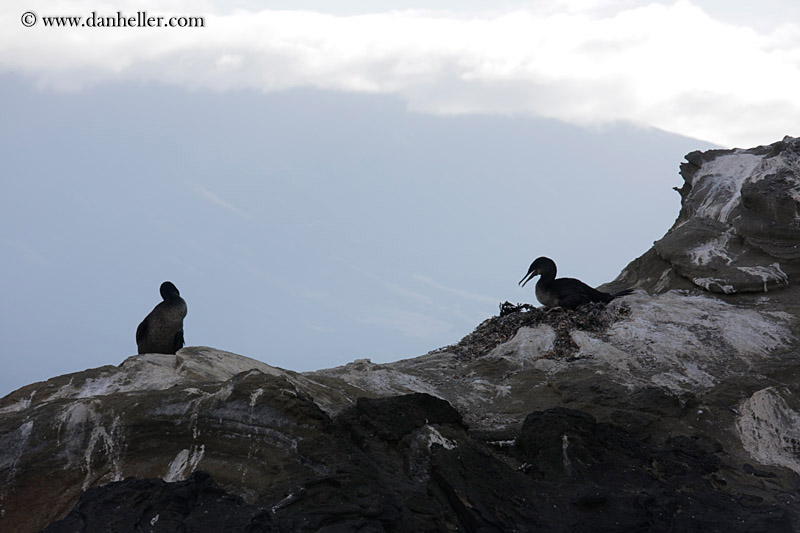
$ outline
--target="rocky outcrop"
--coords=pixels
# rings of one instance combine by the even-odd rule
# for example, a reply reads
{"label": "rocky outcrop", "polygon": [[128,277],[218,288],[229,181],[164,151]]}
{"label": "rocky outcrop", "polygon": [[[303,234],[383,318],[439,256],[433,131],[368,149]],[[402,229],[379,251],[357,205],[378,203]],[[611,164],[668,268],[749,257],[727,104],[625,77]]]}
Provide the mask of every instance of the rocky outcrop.
{"label": "rocky outcrop", "polygon": [[717,485],[724,479],[716,443],[679,436],[663,447],[653,447],[608,424],[599,424],[587,413],[559,408],[533,413],[525,419],[517,444],[502,455],[470,437],[457,412],[445,402],[423,393],[375,400],[364,399],[341,415],[318,438],[304,443],[305,456],[327,466],[318,475],[271,481],[286,494],[279,500],[277,494],[256,497],[257,504],[250,504],[220,487],[207,472],[195,471],[186,482],[131,478],[87,490],[69,514],[44,530],[49,533],[85,531],[174,531],[183,528],[193,531],[395,531],[724,531],[791,531],[790,515],[777,504],[766,504],[759,498],[732,494]]}
{"label": "rocky outcrop", "polygon": [[800,363],[798,359],[797,255],[798,140],[788,138],[769,147],[689,154],[683,167],[682,210],[674,226],[649,252],[631,263],[609,287],[636,286],[634,294],[604,305],[587,305],[575,310],[506,307],[458,343],[416,358],[382,365],[362,359],[338,368],[299,374],[231,353],[200,347],[183,348],[175,355],[140,354],[121,363],[29,385],[0,400],[0,531],[23,531],[239,531],[795,531],[800,529]]}
{"label": "rocky outcrop", "polygon": [[788,288],[790,279],[800,274],[800,139],[786,137],[783,141],[747,150],[716,150],[689,153],[680,169],[685,184],[679,191],[682,198],[682,209],[674,225],[664,237],[655,243],[651,251],[625,269],[616,282],[620,284],[630,284],[655,292],[695,286],[711,292],[724,294],[763,293]]}

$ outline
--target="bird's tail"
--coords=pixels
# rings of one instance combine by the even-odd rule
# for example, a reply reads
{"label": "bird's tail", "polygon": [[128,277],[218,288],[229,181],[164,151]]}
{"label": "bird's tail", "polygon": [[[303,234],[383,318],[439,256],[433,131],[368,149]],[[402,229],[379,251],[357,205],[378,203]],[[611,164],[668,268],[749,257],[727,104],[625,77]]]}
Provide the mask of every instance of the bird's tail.
{"label": "bird's tail", "polygon": [[630,288],[614,293],[612,293],[612,297],[615,298],[632,294],[634,291],[634,289]]}

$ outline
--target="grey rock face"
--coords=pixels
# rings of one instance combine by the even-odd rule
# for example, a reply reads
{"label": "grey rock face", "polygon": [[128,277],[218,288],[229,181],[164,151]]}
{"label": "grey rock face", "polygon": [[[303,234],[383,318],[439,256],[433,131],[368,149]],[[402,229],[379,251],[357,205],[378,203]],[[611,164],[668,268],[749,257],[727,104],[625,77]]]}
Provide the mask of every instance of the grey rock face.
{"label": "grey rock face", "polygon": [[682,209],[674,225],[662,239],[656,242],[652,250],[628,266],[614,284],[630,283],[649,291],[662,292],[670,289],[690,287],[687,282],[710,292],[726,294],[775,291],[788,287],[790,278],[800,273],[800,139],[788,137],[774,144],[746,150],[715,150],[689,153],[680,169],[685,182],[681,189]]}
{"label": "grey rock face", "polygon": [[575,310],[526,308],[488,319],[458,343],[415,358],[382,365],[362,359],[341,367],[299,374],[231,353],[204,347],[187,347],[172,355],[148,354],[131,357],[118,366],[107,366],[28,385],[0,400],[0,531],[205,531],[800,531],[800,315],[796,258],[798,140],[788,138],[769,147],[689,154],[683,168],[683,207],[675,225],[650,251],[631,263],[609,289],[635,285],[639,290],[608,305],[587,305]]}

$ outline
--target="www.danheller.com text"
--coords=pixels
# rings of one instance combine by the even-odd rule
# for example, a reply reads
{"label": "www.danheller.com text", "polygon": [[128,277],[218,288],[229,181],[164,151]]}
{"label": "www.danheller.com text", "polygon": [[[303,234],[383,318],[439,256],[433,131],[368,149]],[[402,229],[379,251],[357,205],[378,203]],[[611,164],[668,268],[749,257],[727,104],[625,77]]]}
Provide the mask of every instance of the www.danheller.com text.
{"label": "www.danheller.com text", "polygon": [[171,16],[172,17],[150,15],[145,11],[138,11],[133,15],[125,15],[118,11],[115,15],[103,16],[94,11],[88,17],[74,16],[42,16],[41,19],[45,26],[60,27],[120,28],[133,28],[140,27],[144,28],[163,27],[205,27],[204,17]]}

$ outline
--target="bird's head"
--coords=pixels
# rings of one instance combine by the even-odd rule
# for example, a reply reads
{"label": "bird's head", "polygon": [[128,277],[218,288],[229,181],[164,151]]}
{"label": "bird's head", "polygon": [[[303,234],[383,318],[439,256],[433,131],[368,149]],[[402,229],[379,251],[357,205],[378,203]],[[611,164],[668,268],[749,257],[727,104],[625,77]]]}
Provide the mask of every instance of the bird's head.
{"label": "bird's head", "polygon": [[179,291],[175,285],[168,281],[166,281],[161,284],[160,289],[160,294],[164,300],[169,300],[174,299],[180,297]]}
{"label": "bird's head", "polygon": [[519,283],[520,286],[524,287],[526,283],[536,276],[551,270],[555,273],[555,263],[550,259],[546,257],[540,257],[531,263],[527,273]]}

